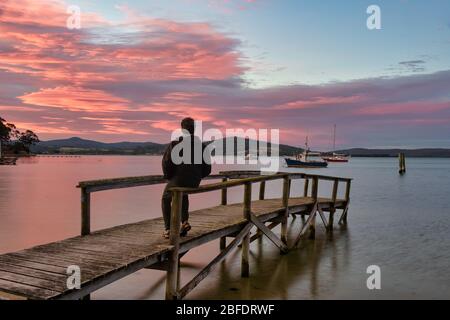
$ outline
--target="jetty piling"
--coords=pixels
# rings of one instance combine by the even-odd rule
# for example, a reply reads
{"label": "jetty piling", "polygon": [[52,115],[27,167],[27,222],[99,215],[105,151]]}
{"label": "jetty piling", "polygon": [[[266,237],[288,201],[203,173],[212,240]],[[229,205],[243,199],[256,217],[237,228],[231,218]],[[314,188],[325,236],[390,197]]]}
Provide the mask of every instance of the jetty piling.
{"label": "jetty piling", "polygon": [[405,153],[399,153],[399,174],[403,175],[404,174],[406,173],[406,160]]}

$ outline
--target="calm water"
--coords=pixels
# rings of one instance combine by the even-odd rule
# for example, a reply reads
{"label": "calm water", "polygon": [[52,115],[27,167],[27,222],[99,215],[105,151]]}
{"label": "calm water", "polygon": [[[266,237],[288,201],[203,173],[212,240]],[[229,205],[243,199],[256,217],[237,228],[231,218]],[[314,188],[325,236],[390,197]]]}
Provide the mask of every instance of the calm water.
{"label": "calm water", "polygon": [[[401,178],[397,173],[397,159],[375,159],[353,158],[349,164],[336,164],[326,169],[307,172],[354,177],[348,227],[344,229],[336,226],[332,240],[326,236],[322,226],[318,226],[317,241],[307,241],[301,249],[280,257],[279,251],[267,240],[253,243],[251,247],[251,279],[240,279],[240,253],[236,251],[190,294],[189,299],[359,299],[450,298],[450,196],[450,159],[407,159],[408,173]],[[160,157],[87,156],[79,158],[45,158],[23,159],[14,167],[0,166],[0,254],[78,235],[80,227],[79,190],[75,188],[78,181],[92,179],[139,175],[160,174]],[[92,212],[93,230],[160,216],[159,202],[163,185],[97,193],[93,195]],[[164,297],[165,273],[157,271],[143,270],[94,293],[95,299],[160,299]],[[218,242],[212,242],[191,252],[183,258],[183,281],[187,281],[218,253]],[[370,291],[366,288],[366,268],[370,265],[379,265],[382,273],[382,290]],[[220,193],[192,196],[191,208],[196,209],[218,204]],[[268,197],[281,196],[278,182],[270,182],[267,187]],[[232,201],[241,201],[242,189],[234,188],[229,195]],[[292,238],[300,226],[300,218],[291,224]],[[301,194],[302,187],[299,182],[293,184],[292,194]],[[331,186],[323,184],[319,192],[326,194]],[[213,168],[216,172],[227,168],[222,166]],[[234,170],[240,167],[227,167]]]}

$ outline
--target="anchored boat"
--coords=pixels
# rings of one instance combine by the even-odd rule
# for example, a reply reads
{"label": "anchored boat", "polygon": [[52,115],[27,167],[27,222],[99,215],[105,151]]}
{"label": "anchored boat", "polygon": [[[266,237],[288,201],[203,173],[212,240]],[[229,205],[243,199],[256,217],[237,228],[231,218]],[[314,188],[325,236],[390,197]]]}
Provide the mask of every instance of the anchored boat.
{"label": "anchored boat", "polygon": [[349,157],[345,155],[342,155],[334,153],[330,156],[326,156],[322,157],[322,159],[328,162],[336,162],[345,163],[349,161]]}
{"label": "anchored boat", "polygon": [[[323,160],[328,162],[345,163],[349,161],[349,156],[341,154],[338,154],[333,152],[331,155],[327,155],[323,156],[322,157]],[[336,150],[336,125],[334,125],[333,138],[333,150]]]}
{"label": "anchored boat", "polygon": [[303,154],[300,154],[296,155],[295,159],[287,158],[285,158],[286,163],[288,167],[301,168],[324,168],[328,166],[328,162],[324,161],[308,160],[308,157],[311,152],[310,151],[308,144],[308,137],[306,137],[305,148]]}

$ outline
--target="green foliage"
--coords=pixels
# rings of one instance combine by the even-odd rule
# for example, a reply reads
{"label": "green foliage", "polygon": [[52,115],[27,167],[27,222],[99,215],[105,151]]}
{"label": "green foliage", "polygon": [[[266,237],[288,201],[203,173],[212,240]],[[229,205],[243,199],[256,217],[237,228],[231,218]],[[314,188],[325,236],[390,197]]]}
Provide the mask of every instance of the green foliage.
{"label": "green foliage", "polygon": [[[30,147],[40,141],[38,137],[34,132],[30,130],[26,130],[25,132],[20,132],[14,124],[8,123],[0,116],[0,144],[8,144],[11,150],[15,153],[19,153],[23,151],[28,152],[30,151]],[[13,143],[10,142],[13,141]]]}

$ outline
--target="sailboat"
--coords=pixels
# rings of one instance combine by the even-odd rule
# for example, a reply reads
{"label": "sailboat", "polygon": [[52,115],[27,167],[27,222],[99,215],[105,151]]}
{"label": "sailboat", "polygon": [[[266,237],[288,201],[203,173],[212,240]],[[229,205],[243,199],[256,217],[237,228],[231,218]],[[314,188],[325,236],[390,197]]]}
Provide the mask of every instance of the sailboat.
{"label": "sailboat", "polygon": [[325,161],[320,161],[308,160],[308,156],[310,152],[310,150],[308,144],[308,137],[306,137],[305,148],[303,153],[301,154],[297,154],[294,159],[289,158],[285,158],[286,163],[288,167],[301,168],[323,168],[328,166],[328,163]]}
{"label": "sailboat", "polygon": [[[341,154],[338,154],[334,152],[332,154],[327,156],[323,156],[322,159],[328,162],[332,162],[345,163],[349,161],[349,157],[345,155]],[[336,150],[336,125],[334,125],[333,136],[333,151]]]}

